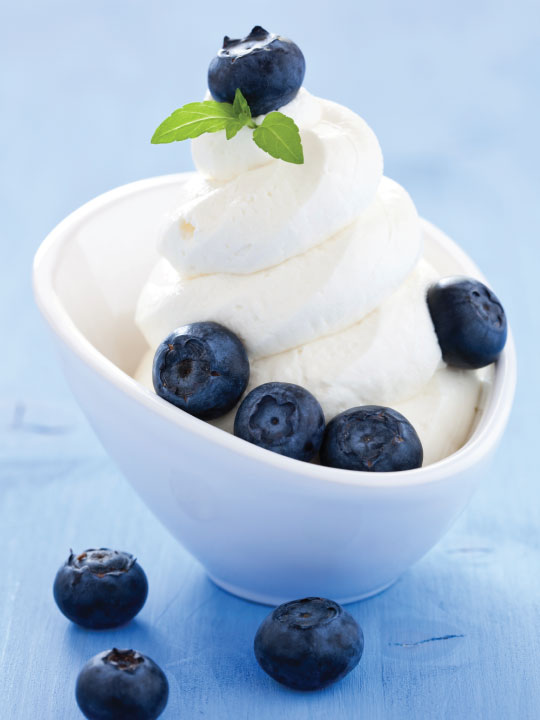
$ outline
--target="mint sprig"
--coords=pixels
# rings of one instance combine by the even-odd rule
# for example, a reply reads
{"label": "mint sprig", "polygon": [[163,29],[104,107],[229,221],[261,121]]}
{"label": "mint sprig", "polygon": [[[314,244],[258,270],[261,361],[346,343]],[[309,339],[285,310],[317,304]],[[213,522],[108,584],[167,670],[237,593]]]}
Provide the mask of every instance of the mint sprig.
{"label": "mint sprig", "polygon": [[296,164],[304,164],[303,150],[299,130],[293,119],[277,111],[269,113],[259,125],[253,120],[249,106],[241,91],[237,88],[233,103],[222,103],[214,101],[206,101],[187,104],[173,112],[156,130],[151,140],[153,144],[169,143],[197,137],[203,134],[225,130],[227,140],[234,137],[240,129],[246,126],[253,129],[253,140],[263,150],[269,153],[272,157]]}
{"label": "mint sprig", "polygon": [[275,158],[280,158],[288,162],[302,165],[304,161],[303,152],[299,131],[293,119],[279,112],[271,112],[264,119],[260,126],[256,127],[253,134],[253,140],[259,147]]}
{"label": "mint sprig", "polygon": [[233,109],[233,105],[214,101],[189,103],[174,111],[157,129],[152,138],[151,143],[167,143],[196,137],[207,132],[214,132],[231,128],[237,128],[236,132],[243,126],[242,121]]}

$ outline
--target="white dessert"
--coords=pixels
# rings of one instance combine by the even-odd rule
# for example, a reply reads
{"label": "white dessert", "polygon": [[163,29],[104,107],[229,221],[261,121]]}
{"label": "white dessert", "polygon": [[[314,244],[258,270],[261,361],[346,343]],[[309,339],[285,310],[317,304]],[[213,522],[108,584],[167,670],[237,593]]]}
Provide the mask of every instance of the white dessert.
{"label": "white dessert", "polygon": [[[482,385],[477,372],[451,370],[444,365],[425,299],[426,288],[441,275],[422,256],[422,237],[415,207],[404,188],[382,175],[382,155],[375,135],[360,117],[340,105],[314,97],[304,89],[281,111],[294,118],[301,131],[305,163],[297,166],[272,158],[253,143],[250,129],[244,128],[229,142],[223,133],[202,135],[191,143],[198,174],[187,185],[181,203],[165,224],[159,248],[163,257],[153,269],[139,300],[135,318],[150,347],[135,377],[151,388],[151,362],[157,345],[174,329],[189,322],[212,320],[231,328],[245,343],[252,367],[248,390],[267,381],[295,382],[312,392],[323,407],[327,421],[345,409],[364,404],[388,405],[402,412],[416,428],[424,448],[424,464],[435,462],[458,449],[469,437]],[[232,432],[234,411],[214,423]]]}

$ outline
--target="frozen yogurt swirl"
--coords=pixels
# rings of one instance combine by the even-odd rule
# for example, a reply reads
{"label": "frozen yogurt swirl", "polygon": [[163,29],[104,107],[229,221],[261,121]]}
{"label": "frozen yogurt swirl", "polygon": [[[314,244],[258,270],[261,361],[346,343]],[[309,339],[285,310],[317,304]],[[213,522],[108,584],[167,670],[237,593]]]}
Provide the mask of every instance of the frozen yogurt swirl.
{"label": "frozen yogurt swirl", "polygon": [[[422,233],[414,204],[402,186],[383,176],[382,154],[375,134],[359,116],[341,105],[312,96],[302,88],[294,100],[280,110],[294,119],[301,132],[305,163],[299,166],[274,159],[254,145],[251,129],[244,128],[229,142],[223,133],[205,134],[192,141],[193,157],[198,173],[184,185],[178,207],[165,222],[159,246],[163,257],[152,271],[139,300],[135,318],[150,347],[144,378],[154,349],[175,328],[191,322],[209,320],[220,322],[238,334],[246,345],[251,364],[250,388],[271,380],[300,383],[319,399],[328,419],[345,409],[362,404],[396,405],[410,400],[427,387],[435,400],[433,378],[443,362],[425,299],[426,288],[438,275],[422,257]],[[444,381],[445,392],[458,384],[457,377]],[[230,430],[232,415],[219,423]]]}
{"label": "frozen yogurt swirl", "polygon": [[160,248],[165,259],[156,267],[140,300],[137,319],[151,345],[156,346],[172,328],[202,317],[222,322],[242,337],[253,359],[274,355],[352,326],[373,310],[403,282],[418,261],[422,248],[418,218],[412,200],[398,184],[382,176],[382,157],[377,138],[364,121],[350,110],[302,91],[284,110],[300,125],[306,163],[299,166],[273,159],[254,144],[247,127],[229,142],[220,134],[204,135],[193,141],[193,156],[199,173],[188,185],[187,198],[167,221]]}

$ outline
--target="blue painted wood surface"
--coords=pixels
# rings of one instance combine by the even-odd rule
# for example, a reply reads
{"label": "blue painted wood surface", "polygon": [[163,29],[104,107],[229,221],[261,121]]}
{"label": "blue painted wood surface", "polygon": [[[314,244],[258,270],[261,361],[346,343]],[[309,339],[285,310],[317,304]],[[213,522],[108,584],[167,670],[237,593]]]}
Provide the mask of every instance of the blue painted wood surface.
{"label": "blue painted wood surface", "polygon": [[[540,263],[539,110],[539,5],[529,1],[427,2],[284,2],[239,8],[237,3],[123,0],[77,3],[67,0],[0,2],[0,233],[3,261],[0,266],[2,354],[0,421],[0,719],[12,720],[78,718],[73,692],[76,673],[89,656],[112,645],[133,646],[149,654],[165,668],[171,683],[171,698],[163,718],[235,718],[310,720],[361,718],[538,718],[540,714],[540,501],[538,464],[538,271]],[[306,86],[313,92],[343,102],[362,114],[377,132],[386,158],[386,172],[407,187],[421,212],[459,241],[482,267],[506,305],[516,336],[521,367],[515,411],[491,472],[467,510],[444,540],[385,594],[349,608],[365,630],[366,648],[360,667],[342,683],[319,694],[300,695],[277,686],[257,668],[251,649],[254,631],[268,610],[225,594],[209,583],[199,565],[167,535],[106,457],[67,390],[50,343],[30,296],[31,257],[44,235],[70,211],[97,194],[125,182],[191,167],[188,145],[153,147],[147,142],[154,128],[174,107],[202,96],[207,62],[224,34],[239,35],[258,22],[296,38],[307,58]],[[67,623],[55,608],[51,593],[53,575],[68,551],[98,544],[134,551],[149,575],[150,599],[137,620],[118,631],[85,632]]]}

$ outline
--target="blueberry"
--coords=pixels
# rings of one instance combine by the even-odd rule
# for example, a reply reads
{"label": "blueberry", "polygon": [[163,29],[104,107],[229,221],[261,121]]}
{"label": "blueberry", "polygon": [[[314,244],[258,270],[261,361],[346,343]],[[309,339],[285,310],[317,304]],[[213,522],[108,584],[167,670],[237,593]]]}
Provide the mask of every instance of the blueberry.
{"label": "blueberry", "polygon": [[364,643],[362,630],[350,614],[334,601],[315,597],[311,597],[282,604],[268,615],[258,629],[254,642],[255,656],[262,669],[275,680],[289,687],[300,690],[315,690],[323,688],[347,675],[358,663],[362,655]]}
{"label": "blueberry", "polygon": [[335,417],[328,424],[321,449],[321,464],[333,467],[361,471],[384,472],[411,469],[421,467],[423,458],[423,449],[416,431],[407,419],[397,411],[386,407],[368,405],[347,410]]}
{"label": "blueberry", "polygon": [[461,368],[476,369],[490,364],[497,359],[504,347],[507,336],[507,324],[505,312],[500,302],[493,292],[482,283],[475,279],[463,277],[449,277],[441,280],[430,287],[427,294],[427,303],[445,362],[450,365]]}
{"label": "blueberry", "polygon": [[161,714],[167,704],[168,696],[168,682],[164,673],[154,661],[136,651],[112,649],[98,654],[89,660],[79,673],[76,685],[76,699],[82,713],[90,720],[153,720]]}
{"label": "blueberry", "polygon": [[271,382],[256,387],[243,400],[236,414],[234,426],[234,434],[249,442],[282,455],[309,462],[318,452],[322,441],[325,425],[324,415],[321,406],[313,395],[299,385],[277,382]]}
{"label": "blueberry", "polygon": [[247,37],[239,39],[224,38],[223,47],[211,61],[208,72],[208,87],[214,99],[220,102],[233,103],[237,87],[241,90],[249,105],[253,116],[265,114],[278,109],[292,100],[296,95],[302,84],[305,72],[305,59],[299,47],[292,41],[268,32],[259,26],[255,26]]}
{"label": "blueberry", "polygon": [[101,548],[87,550],[76,556],[71,552],[65,564],[58,570],[54,583],[53,592],[56,603],[63,614],[73,622],[86,628],[99,629],[116,627],[129,621],[139,612],[145,603],[148,592],[148,585],[145,573],[134,557],[128,553]]}
{"label": "blueberry", "polygon": [[161,343],[156,352],[153,365],[153,382],[156,393],[169,402],[190,414],[202,419],[213,419],[224,415],[238,402],[248,383],[250,369],[246,351],[240,339],[228,329],[215,322],[198,322],[183,326],[173,332]]}

